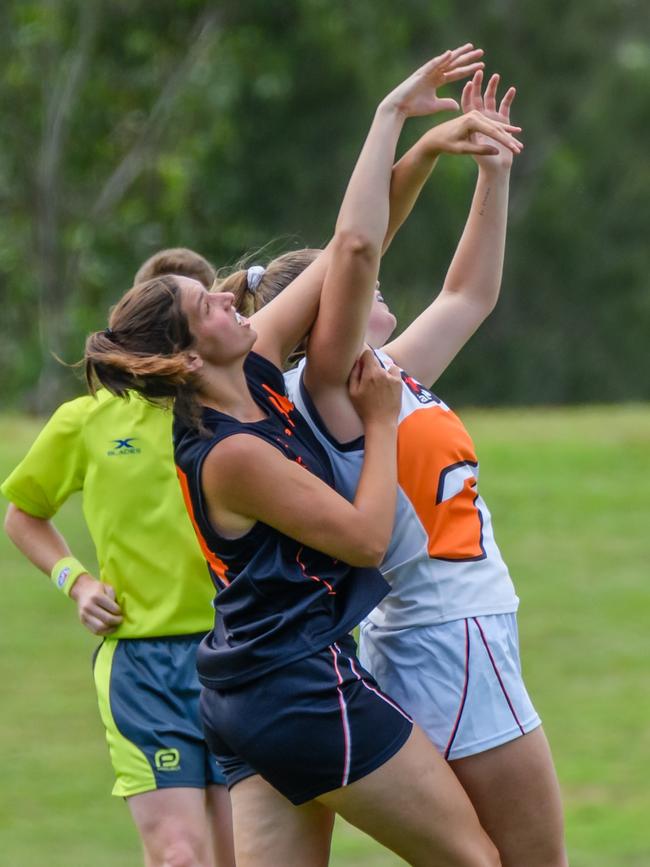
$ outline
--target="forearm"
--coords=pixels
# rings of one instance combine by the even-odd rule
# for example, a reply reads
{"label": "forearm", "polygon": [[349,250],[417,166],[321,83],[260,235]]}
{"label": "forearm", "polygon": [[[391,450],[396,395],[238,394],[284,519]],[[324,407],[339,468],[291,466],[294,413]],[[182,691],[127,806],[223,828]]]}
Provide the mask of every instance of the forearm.
{"label": "forearm", "polygon": [[397,491],[397,461],[396,457],[397,421],[391,422],[373,423],[365,428],[364,459],[362,470],[354,501],[355,508],[362,516],[368,532],[377,548],[378,560],[382,559],[390,541],[394,523]]}
{"label": "forearm", "polygon": [[481,168],[479,174],[467,222],[444,282],[443,292],[463,295],[463,299],[490,311],[497,301],[501,285],[504,257],[508,207],[509,183],[509,170],[485,170]]}
{"label": "forearm", "polygon": [[436,164],[439,153],[427,147],[421,139],[404,154],[402,158],[393,166],[390,185],[389,221],[381,253],[384,253],[398,231],[410,214],[419,196],[424,185],[430,176]]}
{"label": "forearm", "polygon": [[347,187],[336,224],[336,233],[358,235],[379,251],[386,235],[389,215],[389,195],[391,184],[391,175],[397,143],[404,121],[404,115],[391,103],[382,103],[378,108]]}
{"label": "forearm", "polygon": [[251,317],[251,322],[258,335],[254,350],[281,367],[290,354],[310,330],[318,311],[323,283],[330,262],[332,241],[319,256],[291,283],[272,300]]}
{"label": "forearm", "polygon": [[308,345],[308,377],[313,389],[334,386],[344,387],[363,343],[377,278],[381,248],[388,224],[390,179],[396,144],[404,120],[398,110],[388,104],[379,107],[346,191],[333,240],[330,265],[324,280],[321,302]]}
{"label": "forearm", "polygon": [[39,569],[49,576],[55,564],[63,558],[71,554],[70,549],[66,541],[56,528],[51,521],[34,517],[10,503],[5,518],[5,529],[9,537],[16,547]]}

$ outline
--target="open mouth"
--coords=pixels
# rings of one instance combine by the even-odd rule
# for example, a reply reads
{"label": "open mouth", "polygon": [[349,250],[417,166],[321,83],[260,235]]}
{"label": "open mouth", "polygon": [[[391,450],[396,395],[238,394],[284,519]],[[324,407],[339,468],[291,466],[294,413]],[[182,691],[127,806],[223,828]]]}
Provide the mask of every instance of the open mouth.
{"label": "open mouth", "polygon": [[236,311],[235,312],[235,317],[237,322],[240,326],[244,327],[249,325],[249,321],[244,317]]}

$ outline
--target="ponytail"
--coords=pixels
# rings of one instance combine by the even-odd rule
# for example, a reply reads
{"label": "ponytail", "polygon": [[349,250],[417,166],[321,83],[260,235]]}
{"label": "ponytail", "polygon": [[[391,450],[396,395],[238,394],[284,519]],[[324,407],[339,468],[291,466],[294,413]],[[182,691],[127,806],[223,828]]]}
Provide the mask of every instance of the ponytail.
{"label": "ponytail", "polygon": [[128,291],[111,311],[108,328],[89,335],[86,342],[84,357],[86,382],[93,395],[100,386],[120,397],[128,397],[130,391],[136,391],[151,402],[169,405],[174,402],[177,412],[194,427],[200,427],[201,410],[197,400],[197,392],[192,373],[188,370],[186,352],[192,345],[192,338],[187,319],[180,305],[179,288],[174,276],[163,276],[138,284]]}

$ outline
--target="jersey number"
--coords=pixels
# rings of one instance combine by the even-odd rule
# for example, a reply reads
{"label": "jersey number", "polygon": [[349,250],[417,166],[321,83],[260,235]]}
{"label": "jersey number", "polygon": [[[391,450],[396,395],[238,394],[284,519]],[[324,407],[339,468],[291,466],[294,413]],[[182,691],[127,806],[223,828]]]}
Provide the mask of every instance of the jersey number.
{"label": "jersey number", "polygon": [[429,556],[439,559],[458,560],[474,560],[485,558],[483,543],[483,517],[477,504],[478,494],[476,490],[478,473],[478,466],[476,462],[462,461],[443,468],[439,475],[435,500],[436,508],[435,520],[438,527],[426,527],[429,538]]}
{"label": "jersey number", "polygon": [[[450,411],[432,407],[414,412],[400,423],[398,442],[399,483],[415,510],[428,536],[428,553],[431,558],[453,561],[482,560],[486,555],[483,543],[483,517],[479,508],[477,486],[478,467],[470,437],[456,416]],[[468,459],[447,463],[452,455],[465,455]]]}

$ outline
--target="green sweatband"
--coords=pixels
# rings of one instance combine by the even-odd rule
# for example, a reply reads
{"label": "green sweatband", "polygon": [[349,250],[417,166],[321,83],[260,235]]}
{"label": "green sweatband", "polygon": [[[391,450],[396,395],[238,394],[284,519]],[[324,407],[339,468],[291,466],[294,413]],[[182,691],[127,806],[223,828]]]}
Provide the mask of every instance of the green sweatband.
{"label": "green sweatband", "polygon": [[69,596],[73,584],[80,575],[88,571],[77,559],[71,556],[67,556],[58,561],[54,566],[51,572],[51,579],[54,585],[66,595]]}

